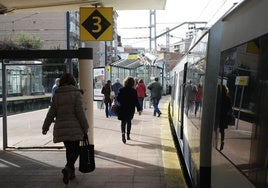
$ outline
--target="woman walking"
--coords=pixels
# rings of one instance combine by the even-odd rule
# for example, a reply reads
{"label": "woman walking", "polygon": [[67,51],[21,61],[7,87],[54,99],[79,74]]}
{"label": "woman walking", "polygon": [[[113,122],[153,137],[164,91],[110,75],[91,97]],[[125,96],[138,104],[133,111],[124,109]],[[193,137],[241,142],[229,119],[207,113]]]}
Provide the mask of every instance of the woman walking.
{"label": "woman walking", "polygon": [[143,102],[146,95],[146,87],[142,79],[141,79],[138,81],[138,85],[137,83],[136,87],[138,98],[138,99],[141,109],[142,112],[143,110]]}
{"label": "woman walking", "polygon": [[230,119],[228,115],[230,115],[232,112],[232,108],[231,99],[229,95],[229,90],[227,86],[226,85],[222,85],[221,102],[220,120],[219,123],[219,130],[221,138],[220,152],[221,151],[222,151],[224,147],[225,132],[225,129],[229,128],[228,127],[229,122],[230,124],[229,119]]}
{"label": "woman walking", "polygon": [[127,128],[127,139],[130,140],[131,125],[132,127],[131,120],[133,119],[135,111],[135,106],[140,116],[141,114],[141,108],[138,101],[137,91],[135,89],[135,81],[133,77],[129,76],[124,81],[124,87],[120,89],[118,94],[117,101],[118,101],[120,105],[118,113],[118,119],[121,120],[121,124],[122,142],[126,143],[125,133]]}
{"label": "woman walking", "polygon": [[82,101],[82,91],[75,86],[77,85],[74,77],[71,74],[67,73],[60,77],[59,87],[56,91],[52,99],[52,103],[44,121],[42,129],[42,134],[46,135],[52,122],[56,118],[54,127],[53,132],[53,143],[63,142],[66,149],[66,158],[67,162],[64,169],[62,170],[63,176],[63,183],[68,184],[71,179],[75,178],[75,167],[74,165],[79,155],[79,143],[83,138],[84,135],[87,134],[89,126],[84,112]]}
{"label": "woman walking", "polygon": [[109,80],[107,80],[107,82],[103,87],[101,91],[102,94],[104,94],[105,111],[105,112],[107,119],[109,116],[109,109],[111,109],[112,102],[113,102],[110,96],[112,89],[111,81]]}

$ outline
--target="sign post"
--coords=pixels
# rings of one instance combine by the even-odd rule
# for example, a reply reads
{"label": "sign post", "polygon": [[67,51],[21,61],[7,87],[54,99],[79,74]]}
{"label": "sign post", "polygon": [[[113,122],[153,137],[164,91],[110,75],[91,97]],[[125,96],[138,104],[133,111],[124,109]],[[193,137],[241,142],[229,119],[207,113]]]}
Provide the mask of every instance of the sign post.
{"label": "sign post", "polygon": [[[244,87],[248,85],[249,77],[247,76],[237,76],[235,81],[236,89],[235,96],[235,100],[236,100],[237,91],[237,87],[240,86],[242,86],[242,90],[240,99],[240,103],[239,106],[237,119],[235,128],[238,129],[238,125],[241,111],[243,99],[244,91]],[[234,101],[234,106],[235,104],[236,101]]]}
{"label": "sign post", "polygon": [[[113,8],[109,7],[108,8],[104,8],[80,7],[80,41],[113,41]],[[86,112],[89,125],[89,140],[90,144],[94,144],[93,113],[93,60],[81,59],[79,62],[79,70],[80,86],[85,92],[83,97],[85,105],[85,112]]]}

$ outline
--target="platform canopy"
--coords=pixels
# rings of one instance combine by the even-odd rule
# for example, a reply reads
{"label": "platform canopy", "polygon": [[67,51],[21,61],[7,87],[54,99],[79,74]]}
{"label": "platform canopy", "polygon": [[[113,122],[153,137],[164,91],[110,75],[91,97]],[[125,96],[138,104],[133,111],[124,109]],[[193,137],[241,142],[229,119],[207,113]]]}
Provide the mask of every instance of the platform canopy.
{"label": "platform canopy", "polygon": [[129,69],[136,69],[141,66],[153,66],[157,65],[154,63],[157,61],[157,57],[148,53],[142,54],[134,53],[130,53],[129,55],[128,53],[126,57],[126,54],[120,56],[119,55],[120,59],[116,61],[109,65],[116,67],[124,68]]}
{"label": "platform canopy", "polygon": [[45,11],[47,12],[52,11],[78,11],[80,7],[93,7],[97,5],[99,7],[112,7],[116,10],[150,10],[148,9],[164,10],[166,4],[166,0],[0,0],[0,14],[3,14],[15,11],[15,12],[32,11],[38,12]]}

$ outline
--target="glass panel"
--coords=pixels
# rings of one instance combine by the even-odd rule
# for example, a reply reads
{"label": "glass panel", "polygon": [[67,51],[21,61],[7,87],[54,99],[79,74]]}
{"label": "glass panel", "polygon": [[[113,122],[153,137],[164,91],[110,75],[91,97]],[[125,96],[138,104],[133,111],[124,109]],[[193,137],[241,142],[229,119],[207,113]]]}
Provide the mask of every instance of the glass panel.
{"label": "glass panel", "polygon": [[[59,77],[66,72],[66,64],[64,64],[64,59],[58,60],[57,64],[54,60],[50,59],[42,62],[40,60],[26,61],[8,61],[5,65],[7,74],[6,78],[7,94],[7,123],[8,147],[35,147],[54,146],[52,140],[52,134],[47,135],[44,139],[46,141],[42,143],[34,141],[40,136],[40,126],[43,124],[44,118],[40,118],[32,117],[31,112],[38,113],[40,117],[45,117],[51,100],[51,90],[55,82],[55,79]],[[21,120],[20,114],[28,111],[27,118]],[[2,107],[0,110],[1,116],[3,113]],[[2,76],[2,65],[0,72]],[[2,95],[2,86],[0,91]],[[2,84],[2,77],[0,77],[1,82]],[[19,124],[15,122],[20,122]],[[2,104],[2,97],[1,102]]]}
{"label": "glass panel", "polygon": [[220,72],[221,76],[221,84],[227,86],[229,90],[229,94],[231,98],[233,110],[236,120],[235,122],[229,122],[223,133],[218,135],[218,142],[217,146],[226,157],[234,164],[258,187],[267,187],[267,179],[268,139],[268,120],[267,116],[268,106],[268,86],[267,82],[268,78],[267,74],[268,70],[267,62],[268,56],[268,36],[264,36],[262,37],[225,51],[222,53],[221,60],[222,68]]}
{"label": "glass panel", "polygon": [[199,167],[200,161],[199,163],[200,153],[200,130],[201,124],[202,102],[202,97],[204,81],[206,66],[206,59],[205,61],[208,36],[209,35],[205,35],[202,39],[191,51],[187,57],[188,68],[187,69],[186,84],[184,88],[185,95],[184,110],[186,116],[184,116],[184,134],[188,141],[187,145],[184,146],[189,148],[185,151],[191,154],[184,156],[190,156],[191,158],[186,161],[190,171],[195,184],[197,186],[199,182]]}

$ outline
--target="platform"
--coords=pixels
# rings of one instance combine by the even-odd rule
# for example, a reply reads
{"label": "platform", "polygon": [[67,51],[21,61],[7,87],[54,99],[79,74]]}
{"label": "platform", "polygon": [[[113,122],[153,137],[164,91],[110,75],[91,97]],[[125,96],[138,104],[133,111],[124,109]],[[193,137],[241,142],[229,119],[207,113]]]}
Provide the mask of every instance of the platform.
{"label": "platform", "polygon": [[[168,121],[167,112],[168,102],[169,96],[164,96],[160,102],[159,106],[162,112],[161,117],[153,116],[153,109],[146,106],[141,116],[136,113],[132,122],[131,140],[127,140],[126,144],[122,144],[120,128],[120,121],[115,117],[106,118],[104,110],[99,110],[94,102],[94,137],[96,168],[94,172],[85,174],[80,173],[76,167],[76,178],[69,183],[66,187],[109,188],[180,188],[187,187],[183,178],[178,158],[172,138]],[[11,116],[8,117],[8,149],[4,151],[0,149],[0,188],[36,188],[52,188],[65,187],[62,180],[61,170],[65,164],[65,150],[61,148],[62,144],[53,144],[51,131],[45,136],[41,134],[42,122],[46,114],[47,109]],[[39,149],[30,146],[42,146],[45,148]],[[55,145],[60,149],[52,149]],[[1,136],[2,134],[2,119],[1,121]],[[2,135],[0,143],[2,148]],[[78,166],[78,160],[75,165]]]}

